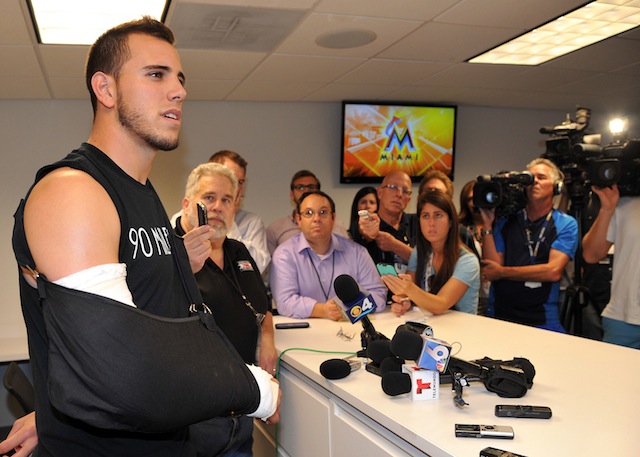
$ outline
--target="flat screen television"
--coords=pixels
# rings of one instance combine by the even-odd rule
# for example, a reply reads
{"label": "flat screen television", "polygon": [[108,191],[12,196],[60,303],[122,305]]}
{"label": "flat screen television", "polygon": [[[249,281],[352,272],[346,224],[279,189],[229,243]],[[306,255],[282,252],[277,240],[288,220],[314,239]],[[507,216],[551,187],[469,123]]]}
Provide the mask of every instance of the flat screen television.
{"label": "flat screen television", "polygon": [[453,180],[455,144],[456,116],[457,107],[424,103],[347,101],[342,101],[342,137],[340,183],[379,183],[390,171],[399,170],[406,172],[414,182],[419,182],[426,170],[434,168],[443,171]]}

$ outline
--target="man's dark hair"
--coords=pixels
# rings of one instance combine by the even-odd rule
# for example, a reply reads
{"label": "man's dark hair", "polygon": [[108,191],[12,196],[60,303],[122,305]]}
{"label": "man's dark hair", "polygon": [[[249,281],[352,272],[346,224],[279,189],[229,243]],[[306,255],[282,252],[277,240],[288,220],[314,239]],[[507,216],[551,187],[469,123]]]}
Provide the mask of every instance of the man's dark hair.
{"label": "man's dark hair", "polygon": [[329,195],[324,192],[318,190],[316,191],[310,191],[303,194],[300,199],[296,206],[296,211],[299,215],[301,206],[304,200],[308,197],[312,195],[318,195],[325,198],[329,201],[331,212],[335,214],[336,210],[335,203]]}
{"label": "man's dark hair", "polygon": [[103,33],[92,46],[89,52],[86,65],[85,76],[87,87],[89,91],[94,114],[97,110],[97,98],[91,86],[91,79],[96,72],[103,72],[117,79],[123,65],[130,57],[130,50],[128,44],[129,35],[138,33],[155,37],[163,40],[173,45],[174,41],[174,36],[171,30],[161,22],[147,16],[140,19],[119,25]]}
{"label": "man's dark hair", "polygon": [[232,161],[246,172],[247,167],[248,163],[244,158],[237,153],[233,151],[229,150],[221,150],[211,155],[208,161],[209,162],[224,164],[225,159]]}
{"label": "man's dark hair", "polygon": [[291,180],[290,187],[291,190],[294,190],[294,182],[299,179],[305,177],[311,177],[315,179],[317,183],[318,189],[319,191],[321,186],[319,181],[315,174],[308,170],[302,169],[304,170],[300,170],[294,174]]}

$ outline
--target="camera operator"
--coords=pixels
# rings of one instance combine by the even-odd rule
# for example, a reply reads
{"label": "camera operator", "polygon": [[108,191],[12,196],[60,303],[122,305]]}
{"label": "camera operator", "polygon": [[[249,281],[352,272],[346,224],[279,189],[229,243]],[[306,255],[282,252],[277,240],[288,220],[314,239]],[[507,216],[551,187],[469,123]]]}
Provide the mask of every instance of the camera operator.
{"label": "camera operator", "polygon": [[564,333],[558,314],[559,283],[566,265],[574,257],[578,243],[578,225],[575,219],[561,211],[553,209],[553,196],[560,191],[563,175],[553,162],[538,157],[526,166],[534,178],[534,183],[526,188],[527,200],[525,207],[511,215],[495,219],[495,208],[480,208],[484,224],[494,230],[483,230],[483,279],[493,282],[489,314],[497,318]]}
{"label": "camera operator", "polygon": [[640,256],[640,238],[636,233],[638,223],[640,219],[640,198],[621,196],[616,183],[609,187],[592,187],[593,192],[598,195],[601,205],[599,213],[590,229],[583,238],[583,257],[586,262],[595,263],[605,258],[612,245],[616,244],[615,260],[613,266],[611,292],[610,300],[602,314],[602,322],[604,334],[603,341],[624,346],[640,349],[640,290],[638,286],[640,282],[640,269],[634,264]]}

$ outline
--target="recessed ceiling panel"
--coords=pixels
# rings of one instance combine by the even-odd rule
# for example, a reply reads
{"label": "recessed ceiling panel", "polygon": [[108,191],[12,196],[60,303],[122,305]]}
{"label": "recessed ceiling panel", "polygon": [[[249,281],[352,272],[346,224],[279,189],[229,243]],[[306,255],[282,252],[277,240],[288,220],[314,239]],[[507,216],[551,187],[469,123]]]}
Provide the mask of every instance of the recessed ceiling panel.
{"label": "recessed ceiling panel", "polygon": [[180,3],[176,7],[169,24],[175,34],[177,45],[181,48],[190,49],[235,50],[262,52],[268,52],[275,48],[292,30],[303,16],[304,12],[291,10],[258,8],[236,7],[188,3]]}

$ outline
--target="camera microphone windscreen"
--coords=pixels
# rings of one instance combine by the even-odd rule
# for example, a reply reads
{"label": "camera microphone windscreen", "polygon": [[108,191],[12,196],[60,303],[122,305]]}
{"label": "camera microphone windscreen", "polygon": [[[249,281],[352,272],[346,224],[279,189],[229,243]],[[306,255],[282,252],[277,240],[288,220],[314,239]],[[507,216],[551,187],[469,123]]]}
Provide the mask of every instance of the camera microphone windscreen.
{"label": "camera microphone windscreen", "polygon": [[358,360],[353,360],[349,361],[344,359],[330,359],[325,361],[321,364],[319,369],[321,374],[326,378],[332,380],[342,379],[348,376],[351,372],[355,371],[361,367],[361,362]]}
{"label": "camera microphone windscreen", "polygon": [[395,396],[405,394],[411,392],[411,378],[409,374],[394,371],[390,371],[382,375],[381,385],[384,393],[390,396]]}
{"label": "camera microphone windscreen", "polygon": [[398,357],[407,360],[418,360],[420,357],[424,343],[422,337],[417,333],[405,331],[400,331],[395,334],[391,341],[390,346],[391,352]]}

